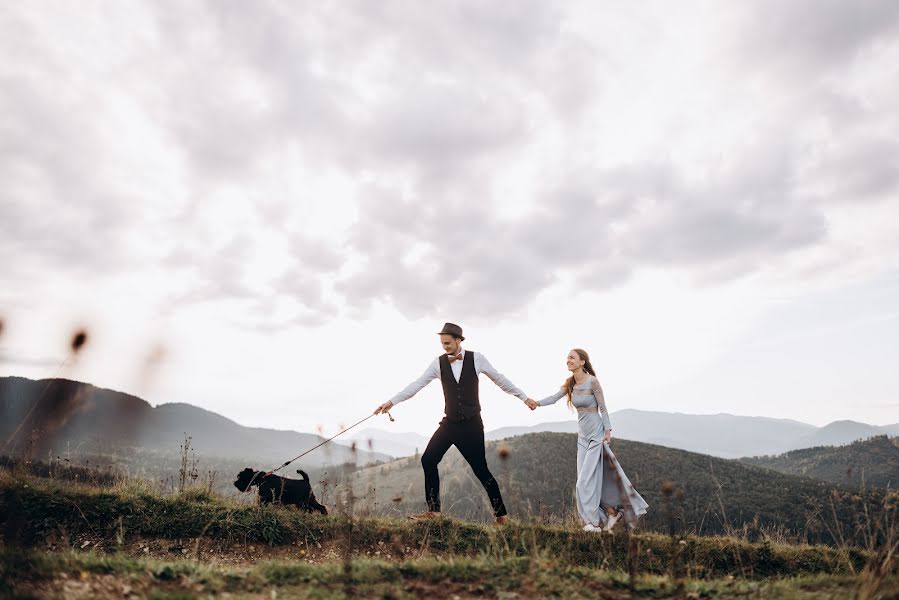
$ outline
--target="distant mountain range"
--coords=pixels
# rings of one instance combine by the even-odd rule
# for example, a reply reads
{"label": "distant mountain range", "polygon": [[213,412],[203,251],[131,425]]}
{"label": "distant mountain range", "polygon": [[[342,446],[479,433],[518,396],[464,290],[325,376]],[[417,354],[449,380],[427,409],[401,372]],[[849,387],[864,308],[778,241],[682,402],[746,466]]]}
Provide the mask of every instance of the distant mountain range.
{"label": "distant mountain range", "polygon": [[[6,445],[0,454],[32,445],[36,457],[87,448],[96,453],[106,446],[141,446],[151,451],[177,453],[187,432],[198,455],[279,463],[324,440],[312,433],[245,427],[218,414],[187,404],[163,404],[156,407],[137,397],[79,382],[60,379],[34,381],[18,377],[1,377],[0,382],[0,438]],[[793,420],[727,415],[695,415],[626,409],[610,414],[615,437],[730,458],[781,454],[795,449],[845,444],[876,435],[899,436],[899,425],[877,426],[842,420],[820,428]],[[423,452],[433,431],[399,432],[369,428],[346,436],[328,445],[300,464],[313,468],[350,462],[361,464]],[[537,432],[576,433],[576,416],[572,415],[570,420],[542,423],[527,427],[503,427],[486,432],[488,441]],[[29,440],[35,431],[41,432],[33,443]],[[37,410],[31,411],[37,398],[41,398]],[[347,447],[355,442],[356,452]]]}
{"label": "distant mountain range", "polygon": [[857,440],[882,435],[893,437],[899,435],[899,424],[895,424],[883,426],[876,426],[849,420],[833,422],[820,428],[811,435],[803,438],[790,449],[806,448],[820,446],[844,445]]}
{"label": "distant mountain range", "polygon": [[408,432],[400,432],[396,433],[376,428],[368,428],[355,433],[348,434],[348,439],[357,443],[357,447],[393,457],[410,456],[424,451],[430,438],[430,433],[426,436],[418,433]]}
{"label": "distant mountain range", "polygon": [[[836,421],[821,428],[794,420],[728,415],[730,414],[697,415],[625,409],[611,413],[610,417],[615,437],[697,452],[725,458],[780,454],[795,449],[820,446],[842,445],[876,435],[899,436],[899,424],[877,426],[851,421]],[[366,429],[355,435],[355,439],[370,442],[373,450],[397,457],[414,454],[416,448],[423,452],[431,433],[394,433],[378,429]],[[485,432],[487,440],[497,440],[524,434],[542,432],[577,433],[577,419],[573,414],[571,420],[541,423],[531,426],[503,427]]]}
{"label": "distant mountain range", "polygon": [[[36,459],[76,452],[104,455],[119,448],[138,448],[155,453],[177,454],[187,435],[191,437],[191,445],[198,455],[224,460],[241,460],[246,465],[256,464],[274,466],[322,442],[324,438],[314,434],[243,426],[216,413],[187,404],[178,403],[164,404],[154,407],[138,397],[80,382],[61,379],[35,381],[18,377],[1,377],[0,382],[0,439],[4,445],[0,454],[22,453],[28,446]],[[312,469],[345,463],[365,464],[389,458],[361,447],[357,450],[336,443],[329,444],[307,459],[300,459],[292,468],[302,467]]]}
{"label": "distant mountain range", "polygon": [[885,434],[867,439],[840,446],[822,446],[791,451],[780,455],[743,458],[741,462],[776,470],[783,473],[811,477],[854,487],[875,487],[896,489],[899,485],[899,438],[890,439]]}

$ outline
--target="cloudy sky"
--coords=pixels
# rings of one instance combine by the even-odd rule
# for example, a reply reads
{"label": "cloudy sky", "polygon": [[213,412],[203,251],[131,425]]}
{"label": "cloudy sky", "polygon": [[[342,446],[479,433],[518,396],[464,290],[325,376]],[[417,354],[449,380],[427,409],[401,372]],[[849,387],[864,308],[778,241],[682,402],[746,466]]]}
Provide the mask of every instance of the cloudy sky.
{"label": "cloudy sky", "polygon": [[[611,407],[793,418],[820,425],[843,418],[883,424],[899,421],[899,23],[899,3],[892,0],[719,2],[561,2],[516,0],[492,2],[5,2],[0,15],[0,375],[65,376],[140,395],[152,403],[187,401],[250,425],[332,432],[360,418],[420,374],[440,350],[435,333],[445,320],[464,325],[468,348],[482,351],[499,370],[536,399],[553,392],[565,376],[564,359],[571,346],[590,351]],[[487,428],[574,418],[560,405],[533,413],[483,379],[482,400]],[[375,426],[429,433],[442,412],[441,391],[436,383]],[[67,359],[68,338],[80,326],[91,336],[81,356]]]}

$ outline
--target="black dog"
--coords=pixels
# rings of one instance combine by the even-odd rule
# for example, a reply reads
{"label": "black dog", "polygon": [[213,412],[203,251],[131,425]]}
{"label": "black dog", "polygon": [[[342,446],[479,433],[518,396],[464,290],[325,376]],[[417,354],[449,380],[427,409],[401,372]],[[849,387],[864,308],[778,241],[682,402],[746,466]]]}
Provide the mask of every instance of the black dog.
{"label": "black dog", "polygon": [[258,494],[260,501],[264,504],[272,503],[286,505],[294,505],[303,510],[310,512],[317,511],[324,515],[328,514],[326,507],[318,503],[312,490],[308,475],[303,470],[296,470],[303,478],[302,480],[291,479],[254,470],[248,467],[241,471],[233,484],[242,492],[248,491],[251,486],[258,486]]}

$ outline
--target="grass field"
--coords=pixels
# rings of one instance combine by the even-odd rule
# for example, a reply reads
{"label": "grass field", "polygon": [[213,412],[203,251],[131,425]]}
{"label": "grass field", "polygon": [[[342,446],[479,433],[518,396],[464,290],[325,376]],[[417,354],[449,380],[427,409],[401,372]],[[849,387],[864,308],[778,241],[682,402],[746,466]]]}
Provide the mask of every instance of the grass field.
{"label": "grass field", "polygon": [[0,593],[6,597],[67,598],[149,597],[154,598],[234,597],[517,598],[543,597],[676,598],[899,598],[896,560],[890,549],[755,543],[727,536],[671,536],[648,532],[599,536],[570,528],[545,526],[535,521],[518,521],[501,528],[448,519],[416,523],[400,519],[307,515],[288,508],[261,507],[199,491],[166,496],[139,481],[127,481],[105,488],[0,472],[0,512],[5,539],[0,562]]}
{"label": "grass field", "polygon": [[[754,580],[730,577],[703,580],[665,576],[639,575],[631,579],[625,572],[562,565],[547,557],[489,558],[432,557],[398,561],[367,559],[312,564],[299,560],[265,560],[245,565],[229,565],[183,560],[135,559],[121,554],[75,553],[24,553],[3,551],[1,565],[3,580],[17,580],[5,590],[10,597],[66,597],[117,598],[121,597],[180,598],[219,596],[263,598],[512,598],[554,597],[563,598],[798,598],[808,599],[852,597],[858,590],[858,577],[847,575],[812,575]],[[895,587],[885,594],[899,592]]]}

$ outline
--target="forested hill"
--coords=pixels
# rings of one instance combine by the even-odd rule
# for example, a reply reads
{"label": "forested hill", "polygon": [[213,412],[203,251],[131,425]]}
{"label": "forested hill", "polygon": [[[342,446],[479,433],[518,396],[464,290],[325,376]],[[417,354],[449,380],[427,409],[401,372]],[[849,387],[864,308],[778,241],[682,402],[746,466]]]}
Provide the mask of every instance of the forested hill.
{"label": "forested hill", "polygon": [[[311,448],[325,439],[315,434],[273,429],[245,427],[219,414],[185,403],[164,404],[154,407],[139,397],[67,379],[34,380],[18,377],[0,377],[0,436],[5,441],[4,454],[22,454],[27,448],[36,457],[63,455],[76,451],[100,455],[112,452],[121,447],[139,448],[145,451],[177,454],[186,434],[192,437],[192,448],[201,456],[224,460],[258,461],[262,464],[276,464],[297,453],[297,449]],[[297,467],[310,468],[350,462],[364,464],[388,457],[363,450],[355,450],[335,443],[327,445],[322,451],[299,462]]]}
{"label": "forested hill", "polygon": [[[870,511],[878,511],[884,494],[876,491],[863,496],[852,490],[819,480],[785,474],[736,461],[627,440],[614,440],[612,446],[629,477],[651,506],[645,522],[650,527],[666,529],[670,527],[698,533],[725,533],[734,528],[747,528],[752,531],[788,531],[802,540],[832,542],[831,531],[835,531],[830,501],[845,533],[853,532],[864,515],[864,501]],[[576,434],[536,433],[488,443],[488,463],[500,483],[509,512],[521,518],[535,516],[547,520],[571,518],[574,509],[573,494],[576,477]],[[356,498],[378,514],[402,514],[424,509],[423,476],[418,456],[356,471],[351,481]],[[454,447],[440,464],[444,509],[449,515],[482,520],[490,517],[485,493]]]}
{"label": "forested hill", "polygon": [[823,446],[796,450],[774,456],[749,457],[741,459],[743,463],[774,469],[783,473],[808,476],[854,487],[869,486],[894,489],[899,487],[899,438],[890,438],[884,434],[842,446]]}

